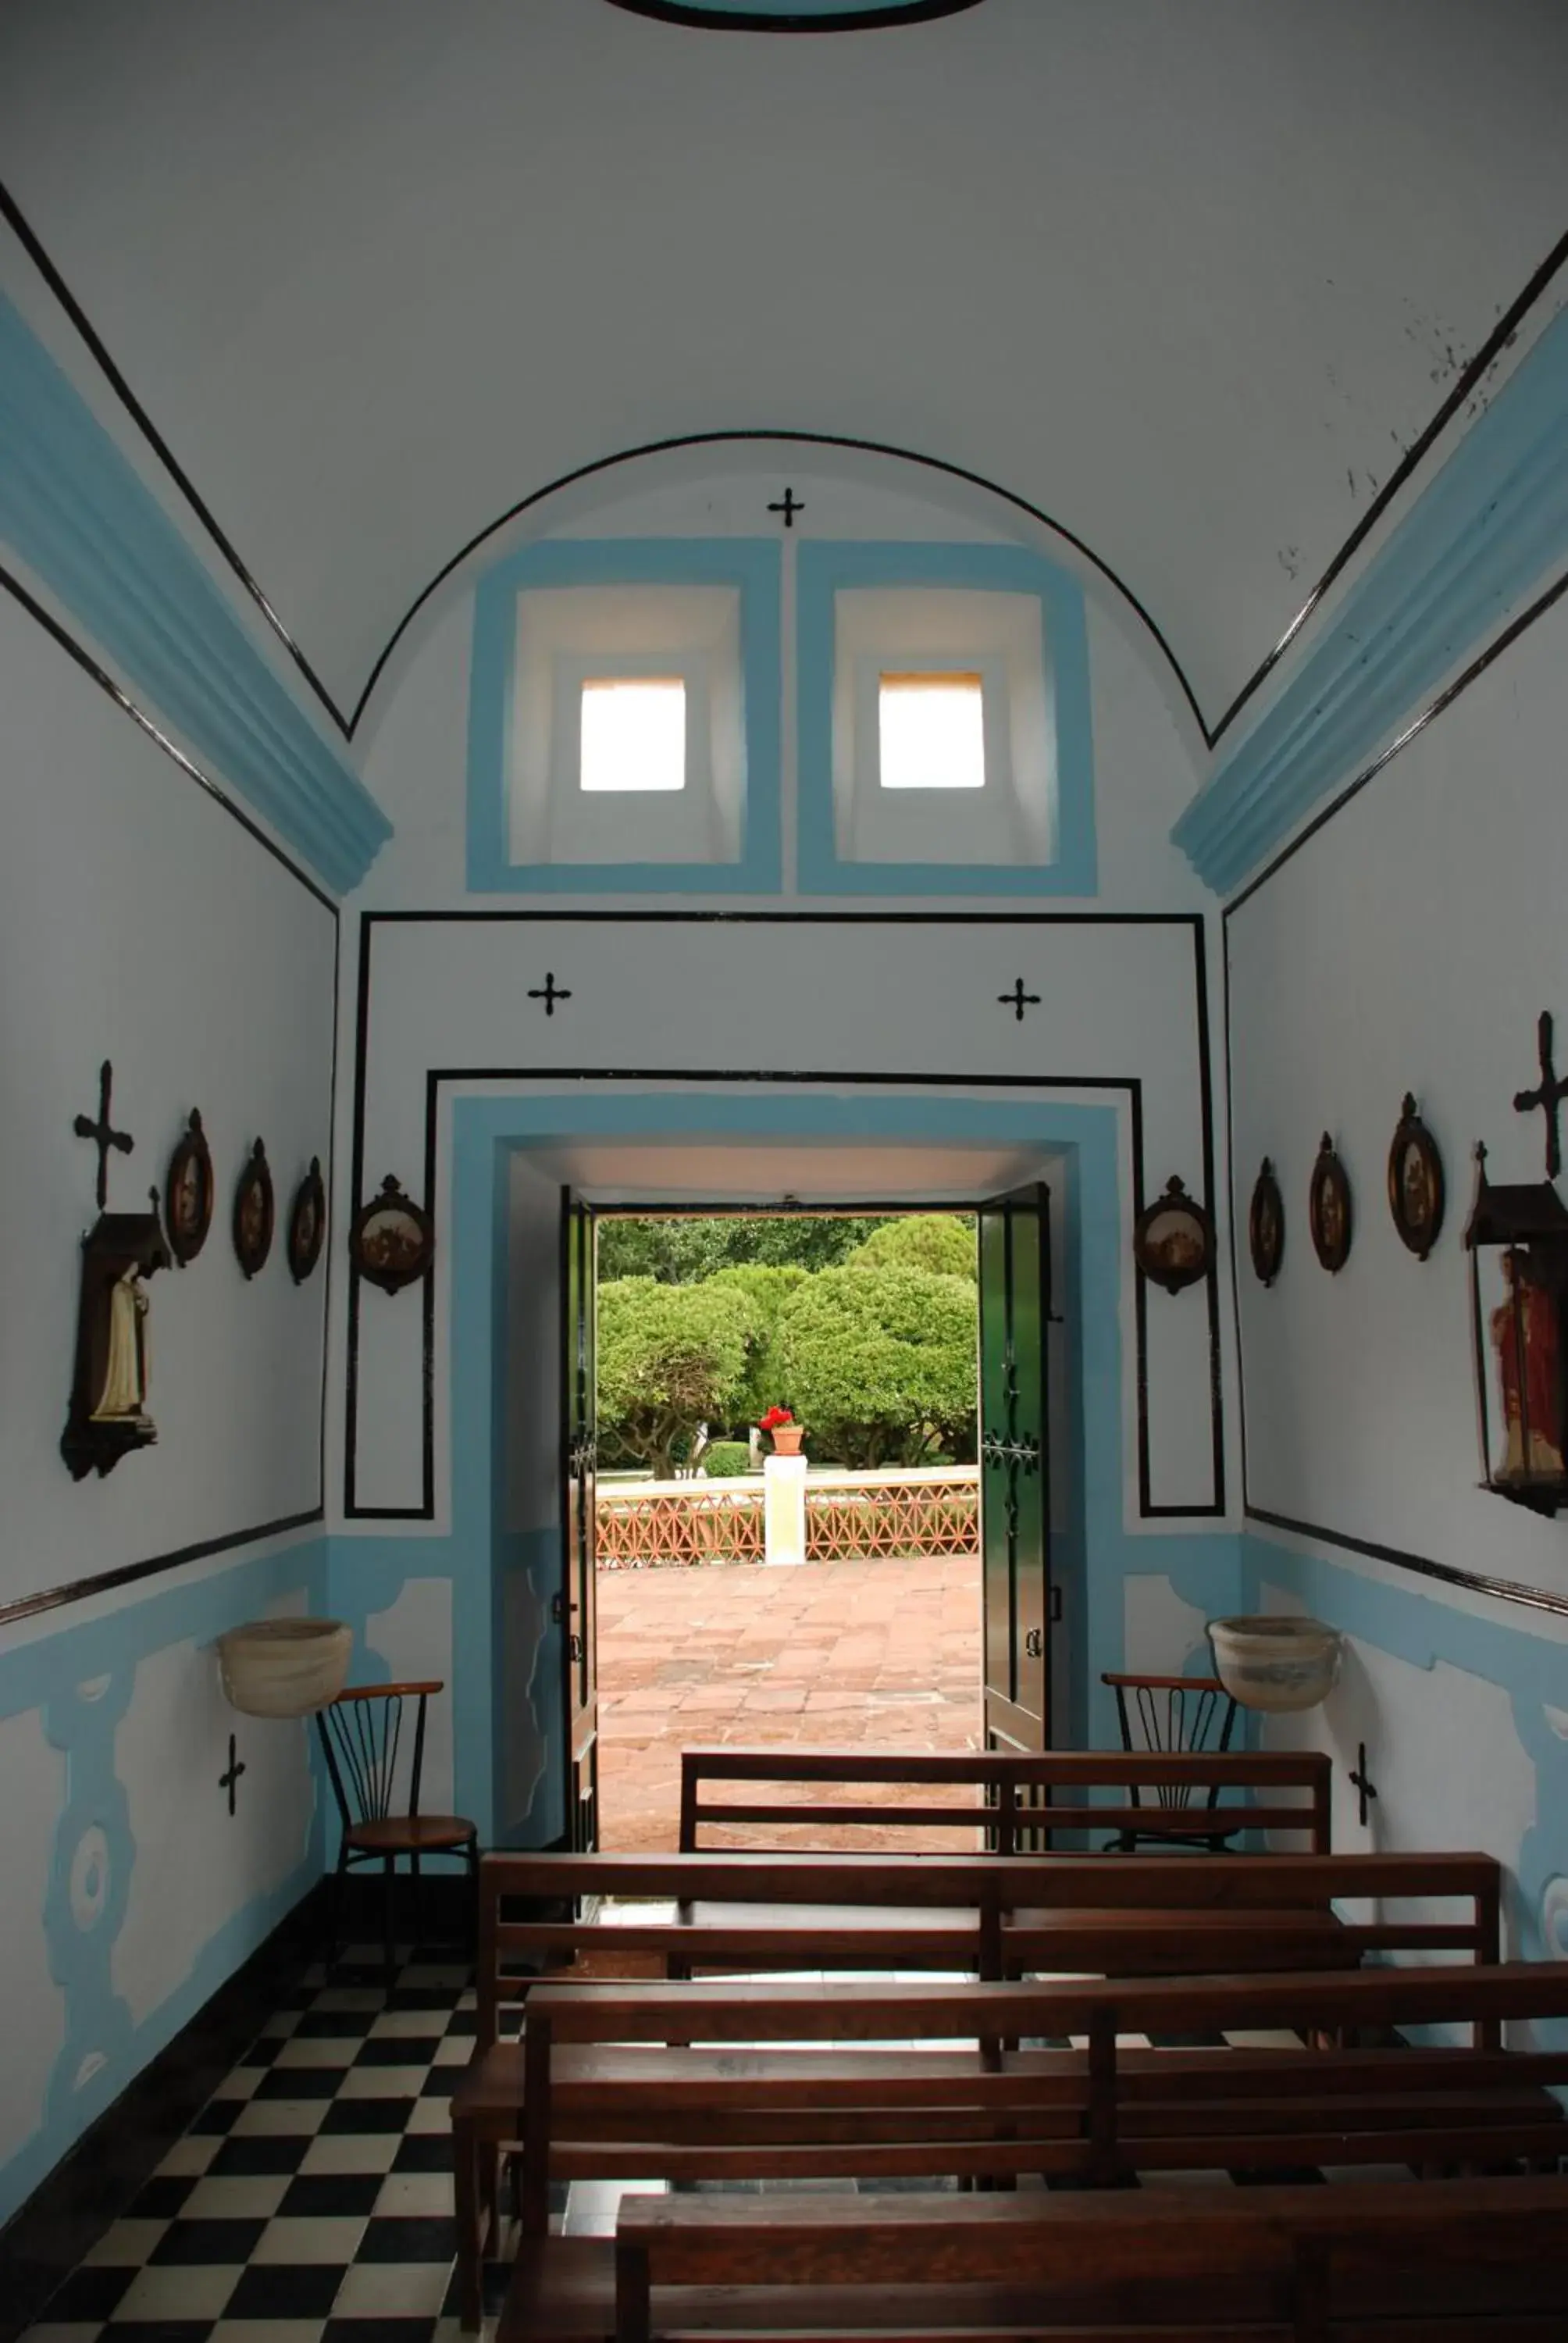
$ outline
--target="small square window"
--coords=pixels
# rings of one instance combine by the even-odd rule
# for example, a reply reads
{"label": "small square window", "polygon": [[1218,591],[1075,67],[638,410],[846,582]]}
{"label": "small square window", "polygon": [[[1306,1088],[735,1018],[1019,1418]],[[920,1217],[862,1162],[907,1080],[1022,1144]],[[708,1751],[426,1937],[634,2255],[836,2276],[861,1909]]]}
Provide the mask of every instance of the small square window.
{"label": "small square window", "polygon": [[879,679],[879,785],[886,789],[980,789],[986,781],[983,678],[979,671],[882,672]]}
{"label": "small square window", "polygon": [[686,786],[686,686],[682,678],[590,679],[582,683],[579,784],[583,792],[677,792]]}

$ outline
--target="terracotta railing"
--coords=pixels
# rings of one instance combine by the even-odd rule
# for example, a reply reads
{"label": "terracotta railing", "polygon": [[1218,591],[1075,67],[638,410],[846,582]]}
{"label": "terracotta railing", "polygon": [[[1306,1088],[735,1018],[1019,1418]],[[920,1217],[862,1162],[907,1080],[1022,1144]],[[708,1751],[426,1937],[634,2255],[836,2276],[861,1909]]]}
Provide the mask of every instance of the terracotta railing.
{"label": "terracotta railing", "polygon": [[[812,1473],[806,1488],[807,1559],[819,1560],[979,1554],[978,1471],[973,1465],[859,1474],[838,1472]],[[676,1566],[766,1560],[763,1483],[759,1475],[734,1481],[600,1483],[597,1496],[598,1560],[604,1568]]]}

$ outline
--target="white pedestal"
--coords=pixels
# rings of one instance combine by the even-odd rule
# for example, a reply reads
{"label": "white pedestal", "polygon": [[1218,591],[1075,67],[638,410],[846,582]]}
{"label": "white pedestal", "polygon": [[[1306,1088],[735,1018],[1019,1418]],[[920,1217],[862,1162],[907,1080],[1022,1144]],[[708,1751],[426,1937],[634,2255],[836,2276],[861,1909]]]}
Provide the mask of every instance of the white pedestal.
{"label": "white pedestal", "polygon": [[806,1561],[806,1493],[808,1461],[804,1455],[783,1456],[770,1453],[764,1461],[764,1497],[765,1562],[770,1564],[799,1564]]}

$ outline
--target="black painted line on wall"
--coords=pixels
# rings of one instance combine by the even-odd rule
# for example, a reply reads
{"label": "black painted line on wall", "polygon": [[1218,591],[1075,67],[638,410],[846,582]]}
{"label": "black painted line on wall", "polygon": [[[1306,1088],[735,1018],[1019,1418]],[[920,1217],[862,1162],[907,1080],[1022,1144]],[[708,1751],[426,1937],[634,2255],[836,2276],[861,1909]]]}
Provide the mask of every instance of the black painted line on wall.
{"label": "black painted line on wall", "polygon": [[285,1534],[324,1520],[324,1508],[320,1505],[251,1528],[191,1544],[0,1606],[0,1625],[80,1601],[196,1561]]}
{"label": "black painted line on wall", "polygon": [[1469,400],[1489,369],[1515,337],[1522,324],[1568,259],[1568,235],[1565,231],[1504,312],[1417,439],[1412,445],[1333,558],[1282,637],[1221,715],[1208,738],[1211,748],[1218,742],[1287,651],[1321,605],[1323,598],[1455,415]]}
{"label": "black painted line on wall", "polygon": [[324,709],[346,739],[349,729],[340,710],[169,446],[130,387],[102,338],[8,189],[0,182],[0,215],[9,224],[90,352],[110,387],[150,446],[231,570],[250,596]]}
{"label": "black painted line on wall", "polygon": [[[347,1210],[350,1224],[365,1199],[364,1135],[369,1008],[371,930],[375,915],[360,915],[355,1028],[355,1068],[351,1135],[350,1189]],[[360,1513],[357,1502],[357,1428],[358,1403],[358,1354],[360,1319],[360,1277],[351,1257],[347,1262],[346,1299],[347,1350],[345,1381],[344,1507],[346,1516],[356,1517]]]}
{"label": "black painted line on wall", "polygon": [[696,4],[696,0],[610,0],[610,5],[643,17],[685,28],[730,32],[818,35],[892,28],[931,22],[962,13],[980,4],[979,0],[907,0],[904,5],[868,5],[829,18],[788,9],[759,10],[749,17]]}
{"label": "black painted line on wall", "polygon": [[1421,1555],[1336,1532],[1321,1524],[1296,1520],[1249,1503],[1245,1507],[1246,1517],[1291,1534],[1390,1564],[1503,1602],[1541,1610],[1560,1616],[1568,1616],[1568,1598],[1529,1587],[1516,1582],[1499,1580],[1448,1565]]}
{"label": "black painted line on wall", "polygon": [[0,565],[0,584],[31,616],[138,728],[192,780],[337,920],[339,909],[336,900],[260,827],[226,790],[178,748],[10,570]]}
{"label": "black painted line on wall", "polygon": [[1568,590],[1567,571],[1531,604],[1366,767],[1307,823],[1269,863],[1224,907],[1225,922],[1286,865],[1301,849],[1348,804],[1404,749],[1454,702]]}
{"label": "black painted line on wall", "polygon": [[[329,1212],[335,1161],[333,1141],[337,1071],[336,999],[341,941],[341,920],[337,904],[215,782],[183,752],[148,718],[45,607],[5,567],[0,567],[0,583],[70,658],[163,752],[310,894],[332,917],[334,930],[334,1039],[327,1134],[323,1147]],[[328,1242],[322,1320],[318,1500],[314,1508],[209,1541],[202,1541],[0,1606],[0,1625],[180,1567],[188,1563],[266,1540],[325,1518],[331,1246]]]}
{"label": "black painted line on wall", "polygon": [[[437,1128],[440,1086],[445,1082],[615,1081],[876,1087],[1125,1091],[1130,1094],[1134,1212],[1144,1203],[1141,1083],[1136,1078],[940,1075],[927,1074],[544,1067],[427,1069],[423,1203],[434,1215],[437,1173]],[[1203,914],[1057,911],[921,913],[638,910],[626,915],[630,921],[663,925],[712,924],[947,926],[1185,926],[1193,935],[1204,1182],[1211,1198],[1213,1179],[1212,1085],[1207,1027],[1206,922]],[[624,923],[618,912],[531,909],[371,911],[361,916],[353,1116],[351,1212],[364,1200],[365,1117],[373,930],[385,925]],[[345,1515],[357,1521],[424,1521],[435,1518],[434,1360],[435,1294],[433,1272],[423,1280],[422,1401],[422,1501],[418,1507],[367,1507],[357,1503],[358,1279],[350,1263],[345,1426]],[[1211,1399],[1215,1498],[1209,1506],[1160,1507],[1151,1503],[1144,1280],[1134,1279],[1140,1512],[1143,1518],[1216,1519],[1225,1512],[1222,1391],[1219,1367],[1217,1269],[1210,1278]]]}
{"label": "black painted line on wall", "polygon": [[[1214,725],[1209,725],[1185,671],[1159,624],[1127,582],[1084,539],[1028,499],[969,468],[876,440],[819,432],[750,429],[689,434],[634,446],[572,469],[517,501],[469,539],[438,569],[408,606],[377,658],[350,715],[344,715],[125,378],[91,320],[9,191],[0,183],[0,214],[8,221],[118,397],[345,739],[352,739],[373,691],[397,645],[423,605],[478,547],[525,512],[565,488],[643,458],[694,447],[754,443],[831,447],[900,460],[979,488],[1054,532],[1095,568],[1138,617],[1169,664],[1206,747],[1212,749],[1283,655],[1405,482],[1568,260],[1568,233],[1563,236],[1526,283],[1334,558],[1287,630]],[[914,11],[900,11],[899,21],[910,22]]]}
{"label": "black painted line on wall", "polygon": [[[1494,664],[1496,660],[1568,592],[1568,573],[1564,573],[1511,623],[1434,700],[1224,907],[1221,922],[1226,1064],[1227,1152],[1235,1182],[1230,920],[1292,860],[1295,854]],[[1410,1552],[1359,1538],[1321,1523],[1301,1521],[1252,1504],[1250,1493],[1246,1429],[1245,1363],[1242,1343],[1236,1238],[1236,1197],[1232,1194],[1231,1244],[1236,1333],[1243,1515],[1315,1542],[1382,1562],[1503,1602],[1568,1616],[1568,1597],[1557,1598],[1523,1584],[1468,1572]]]}

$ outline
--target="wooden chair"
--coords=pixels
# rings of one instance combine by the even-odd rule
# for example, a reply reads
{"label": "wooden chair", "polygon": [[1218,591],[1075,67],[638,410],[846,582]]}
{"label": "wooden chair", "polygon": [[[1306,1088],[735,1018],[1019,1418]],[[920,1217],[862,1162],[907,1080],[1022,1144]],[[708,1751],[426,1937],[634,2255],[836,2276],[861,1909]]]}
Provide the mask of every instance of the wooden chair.
{"label": "wooden chair", "polygon": [[[1130,1754],[1202,1755],[1229,1753],[1237,1713],[1236,1701],[1219,1679],[1104,1672],[1101,1681],[1115,1693],[1122,1746]],[[1184,1832],[1171,1829],[1171,1817],[1189,1812],[1192,1795],[1190,1785],[1156,1785],[1153,1805],[1161,1821],[1157,1828],[1152,1813],[1148,1827],[1123,1828],[1109,1845],[1116,1851],[1134,1853],[1141,1841],[1158,1845],[1190,1844],[1208,1852],[1221,1853],[1241,1826],[1239,1820],[1220,1830]],[[1212,1814],[1218,1804],[1221,1786],[1217,1781],[1209,1787],[1204,1807]],[[1131,1804],[1143,1805],[1139,1784],[1131,1785]]]}
{"label": "wooden chair", "polygon": [[[384,1880],[385,1959],[388,1988],[395,1972],[394,1944],[396,1866],[399,1856],[407,1856],[413,1888],[415,1941],[424,1938],[421,1862],[428,1855],[461,1855],[477,1888],[477,1835],[476,1824],[457,1815],[422,1815],[419,1806],[428,1698],[445,1689],[441,1681],[367,1685],[346,1690],[316,1715],[318,1733],[339,1815],[341,1836],[332,1896],[330,1964],[340,1940],[344,1883],[352,1865],[381,1863]],[[398,1770],[406,1701],[417,1703],[406,1799],[398,1800]]]}

